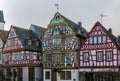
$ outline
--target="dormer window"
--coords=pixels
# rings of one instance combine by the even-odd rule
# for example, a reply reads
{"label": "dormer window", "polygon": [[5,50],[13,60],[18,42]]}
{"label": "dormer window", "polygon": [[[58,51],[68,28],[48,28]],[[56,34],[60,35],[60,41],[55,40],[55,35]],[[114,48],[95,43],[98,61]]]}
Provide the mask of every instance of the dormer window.
{"label": "dormer window", "polygon": [[32,44],[32,40],[30,39],[28,39],[28,45],[31,45]]}
{"label": "dormer window", "polygon": [[28,45],[32,45],[32,37],[28,37],[27,40]]}
{"label": "dormer window", "polygon": [[37,47],[38,45],[39,47],[39,41],[37,39],[35,43]]}

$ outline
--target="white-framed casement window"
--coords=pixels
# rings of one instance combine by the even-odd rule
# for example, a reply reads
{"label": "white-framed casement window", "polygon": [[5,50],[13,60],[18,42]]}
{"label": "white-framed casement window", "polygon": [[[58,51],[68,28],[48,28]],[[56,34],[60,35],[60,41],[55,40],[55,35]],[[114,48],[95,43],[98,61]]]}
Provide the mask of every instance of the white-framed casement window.
{"label": "white-framed casement window", "polygon": [[83,52],[83,61],[89,61],[89,52]]}
{"label": "white-framed casement window", "polygon": [[98,61],[102,61],[103,59],[103,51],[97,51],[96,54],[96,60]]}
{"label": "white-framed casement window", "polygon": [[107,50],[106,53],[106,61],[112,61],[113,57],[113,51],[111,50]]}
{"label": "white-framed casement window", "polygon": [[71,80],[71,71],[61,71],[60,74],[60,79],[63,80]]}

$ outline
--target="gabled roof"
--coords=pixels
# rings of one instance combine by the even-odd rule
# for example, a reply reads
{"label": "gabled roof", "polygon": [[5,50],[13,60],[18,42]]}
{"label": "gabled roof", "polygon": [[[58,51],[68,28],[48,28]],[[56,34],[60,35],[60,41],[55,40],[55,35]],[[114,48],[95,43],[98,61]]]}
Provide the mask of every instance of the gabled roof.
{"label": "gabled roof", "polygon": [[3,11],[0,10],[0,22],[1,22],[5,23],[4,18]]}
{"label": "gabled roof", "polygon": [[1,38],[3,42],[5,42],[8,35],[8,31],[0,30],[0,38]]}
{"label": "gabled roof", "polygon": [[34,34],[35,34],[40,38],[42,35],[43,37],[44,31],[47,29],[36,25],[31,24],[30,29],[30,31],[31,29]]}
{"label": "gabled roof", "polygon": [[92,29],[91,30],[87,35],[85,41],[89,35],[89,33],[91,33],[94,28],[94,27],[99,26],[101,26],[105,31],[107,35],[108,35],[118,48],[119,50],[120,48],[120,40],[118,40],[118,38],[116,36],[109,32],[110,31],[106,29],[100,22],[96,22]]}
{"label": "gabled roof", "polygon": [[82,32],[79,34],[86,35],[87,33],[86,29],[85,29],[72,21],[69,19],[65,17],[58,12],[54,15],[54,18],[57,14],[58,15],[64,19],[64,20],[68,25],[69,26],[70,26],[73,31],[74,31],[77,35],[79,30]]}
{"label": "gabled roof", "polygon": [[113,33],[108,31],[110,30],[106,30],[104,26],[98,22],[97,21],[95,25],[99,25],[103,27],[106,32],[110,37],[114,43],[115,43],[118,48],[119,50],[120,48],[120,39],[118,39],[115,35],[111,34]]}
{"label": "gabled roof", "polygon": [[14,26],[12,26],[12,27],[18,36],[20,41],[21,41],[22,44],[25,49],[28,50],[41,51],[41,49],[42,51],[41,46],[36,46],[35,42],[32,42],[32,45],[28,45],[28,38],[30,37],[34,40],[39,39],[38,36],[37,36],[34,34],[33,33],[31,30],[26,29]]}

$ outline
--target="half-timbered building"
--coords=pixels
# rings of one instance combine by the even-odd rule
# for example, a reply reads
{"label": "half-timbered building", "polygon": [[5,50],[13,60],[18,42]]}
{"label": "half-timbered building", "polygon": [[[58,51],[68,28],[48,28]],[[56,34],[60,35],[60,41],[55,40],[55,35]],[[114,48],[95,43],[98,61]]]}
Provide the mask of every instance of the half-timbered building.
{"label": "half-timbered building", "polygon": [[26,29],[14,26],[11,26],[8,37],[7,36],[6,42],[3,48],[3,55],[2,55],[4,70],[5,80],[8,81],[38,81],[42,80],[42,68],[41,70],[42,64],[42,52],[41,52],[42,50],[41,45],[42,47],[41,43],[42,45],[40,38],[37,36],[43,33],[41,32],[39,32],[39,34],[34,31],[39,31],[44,30],[44,28],[33,25],[31,25],[30,29]]}
{"label": "half-timbered building", "polygon": [[78,81],[78,61],[77,57],[78,53],[77,49],[81,47],[80,46],[83,40],[84,39],[87,32],[86,31],[81,25],[80,21],[78,26],[78,24],[76,24],[62,15],[58,12],[54,15],[54,16],[50,22],[50,23],[47,27],[42,38],[43,46],[42,44],[43,52],[43,77],[44,81]]}
{"label": "half-timbered building", "polygon": [[80,70],[79,68],[80,72],[81,80],[84,79],[84,81],[119,81],[115,79],[117,79],[120,77],[116,74],[119,73],[120,59],[120,39],[119,35],[118,38],[113,35],[112,33],[112,29],[106,30],[104,26],[98,22],[93,26],[93,27],[89,33],[88,33],[84,42],[80,48],[79,60]]}

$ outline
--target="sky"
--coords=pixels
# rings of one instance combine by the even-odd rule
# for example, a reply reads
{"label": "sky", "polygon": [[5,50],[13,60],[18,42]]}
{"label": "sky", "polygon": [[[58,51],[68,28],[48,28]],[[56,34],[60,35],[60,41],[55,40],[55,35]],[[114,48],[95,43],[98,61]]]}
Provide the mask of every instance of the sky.
{"label": "sky", "polygon": [[107,29],[112,28],[112,30],[113,34],[117,36],[120,35],[120,0],[0,0],[0,11],[1,9],[4,13],[4,18],[6,22],[5,25],[5,30],[9,30],[11,25],[13,25],[24,28],[29,28],[31,24],[34,24],[43,27],[47,28],[47,26],[50,22],[50,21],[54,16],[54,15],[57,11],[57,9],[55,5],[56,3],[59,4],[59,12],[64,16],[76,23],[80,22],[78,21],[82,22],[82,26],[88,31],[90,31],[93,26],[97,21],[101,22],[101,19],[100,14],[104,14],[102,21],[103,26]]}

